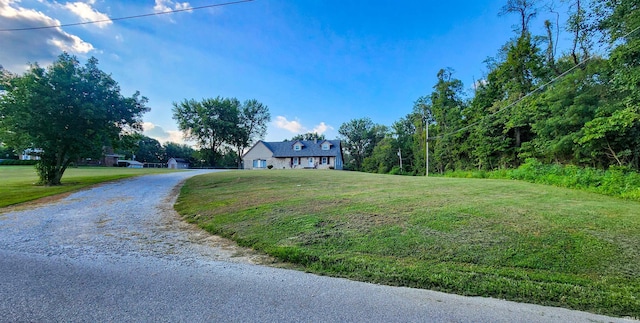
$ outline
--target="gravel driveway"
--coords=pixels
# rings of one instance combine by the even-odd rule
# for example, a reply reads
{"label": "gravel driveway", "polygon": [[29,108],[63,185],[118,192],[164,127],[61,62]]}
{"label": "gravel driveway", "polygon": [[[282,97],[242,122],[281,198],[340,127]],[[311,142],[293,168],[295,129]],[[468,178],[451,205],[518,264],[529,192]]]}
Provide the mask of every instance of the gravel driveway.
{"label": "gravel driveway", "polygon": [[180,220],[172,208],[177,192],[176,187],[187,178],[207,171],[191,171],[139,177],[106,184],[69,195],[63,199],[28,209],[0,214],[0,322],[75,321],[79,322],[98,321],[208,322],[215,321],[238,322],[469,322],[629,322],[624,320],[563,309],[516,303],[486,298],[472,298],[414,289],[382,286],[320,276],[254,264],[269,263],[270,259],[208,234]]}
{"label": "gravel driveway", "polygon": [[160,175],[144,176],[110,183],[72,194],[66,198],[47,205],[26,211],[0,214],[0,249],[30,253],[45,254],[49,256],[62,255],[69,257],[86,256],[94,254],[119,256],[128,255],[153,256],[159,258],[164,258],[186,263],[204,259],[246,263],[261,263],[270,259],[246,249],[240,248],[225,239],[210,235],[193,225],[181,221],[172,206],[178,194],[178,185],[188,177],[212,171],[188,171]]}

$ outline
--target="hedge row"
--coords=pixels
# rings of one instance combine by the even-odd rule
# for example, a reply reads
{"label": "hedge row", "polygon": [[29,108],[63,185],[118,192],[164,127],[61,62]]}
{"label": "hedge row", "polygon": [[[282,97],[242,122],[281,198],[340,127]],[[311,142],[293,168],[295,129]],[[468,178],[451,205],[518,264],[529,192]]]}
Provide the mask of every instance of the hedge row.
{"label": "hedge row", "polygon": [[510,179],[522,180],[530,182],[584,190],[622,198],[640,201],[640,174],[626,167],[611,167],[607,170],[591,168],[584,168],[572,165],[544,164],[535,159],[530,158],[522,165],[516,169],[509,169],[490,171],[459,171],[446,173],[445,176],[454,177]]}
{"label": "hedge row", "polygon": [[35,160],[22,160],[6,159],[2,159],[4,160],[0,160],[0,165],[6,166],[7,165],[34,165],[39,161]]}

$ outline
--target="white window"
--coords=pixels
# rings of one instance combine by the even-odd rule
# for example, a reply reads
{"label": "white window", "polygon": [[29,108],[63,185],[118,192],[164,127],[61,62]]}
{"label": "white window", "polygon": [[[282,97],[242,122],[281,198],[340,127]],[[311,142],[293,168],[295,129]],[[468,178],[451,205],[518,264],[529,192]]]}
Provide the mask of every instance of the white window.
{"label": "white window", "polygon": [[295,166],[299,165],[299,157],[293,157],[293,165]]}
{"label": "white window", "polygon": [[266,168],[266,160],[253,160],[253,168]]}
{"label": "white window", "polygon": [[326,157],[322,157],[321,162],[321,164],[325,165],[328,164],[328,158]]}
{"label": "white window", "polygon": [[301,146],[300,144],[296,144],[295,146],[294,144],[294,150],[296,151],[300,151],[302,147]]}
{"label": "white window", "polygon": [[324,143],[322,146],[322,150],[328,150],[330,149],[330,145],[328,143]]}

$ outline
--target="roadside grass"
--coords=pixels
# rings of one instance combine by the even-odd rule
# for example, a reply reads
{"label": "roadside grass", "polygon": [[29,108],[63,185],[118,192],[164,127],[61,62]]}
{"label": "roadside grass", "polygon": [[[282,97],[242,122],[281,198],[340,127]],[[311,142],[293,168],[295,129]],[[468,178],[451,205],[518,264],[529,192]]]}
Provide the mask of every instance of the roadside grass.
{"label": "roadside grass", "polygon": [[334,171],[270,171],[233,171],[192,177],[183,187],[175,208],[187,220],[198,224],[204,229],[279,258],[309,272],[383,284],[414,287],[468,295],[491,297],[575,309],[616,316],[640,317],[640,203],[582,191],[509,180],[410,177]]}
{"label": "roadside grass", "polygon": [[0,208],[35,200],[41,198],[74,191],[99,183],[130,177],[148,174],[163,173],[169,172],[173,170],[154,168],[135,169],[114,167],[90,167],[68,168],[62,179],[62,185],[58,186],[50,186],[36,185],[38,179],[34,166],[0,166]]}

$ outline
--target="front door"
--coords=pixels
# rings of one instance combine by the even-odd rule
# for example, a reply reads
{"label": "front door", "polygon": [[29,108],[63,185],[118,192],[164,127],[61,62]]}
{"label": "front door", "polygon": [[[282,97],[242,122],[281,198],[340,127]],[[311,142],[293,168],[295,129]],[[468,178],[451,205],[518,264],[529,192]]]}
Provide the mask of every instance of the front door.
{"label": "front door", "polygon": [[314,164],[314,159],[313,157],[309,157],[308,161],[309,163],[310,164],[307,166],[312,167],[316,166]]}

